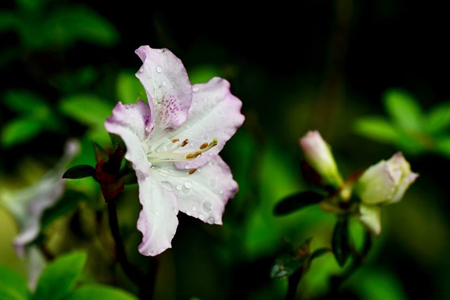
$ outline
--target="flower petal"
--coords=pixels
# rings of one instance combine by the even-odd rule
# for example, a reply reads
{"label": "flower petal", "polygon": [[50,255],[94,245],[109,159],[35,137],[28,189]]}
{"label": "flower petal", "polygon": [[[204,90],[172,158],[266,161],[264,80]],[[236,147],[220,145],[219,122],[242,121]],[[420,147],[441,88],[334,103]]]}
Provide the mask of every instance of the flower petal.
{"label": "flower petal", "polygon": [[402,199],[404,194],[410,185],[416,180],[419,175],[416,173],[410,173],[412,174],[408,174],[405,178],[404,177],[397,189],[394,196],[390,202],[386,204],[390,204],[398,202]]}
{"label": "flower petal", "polygon": [[359,196],[364,204],[372,205],[385,203],[391,199],[395,192],[397,183],[393,177],[391,173],[388,165],[386,161],[383,160],[378,163],[368,168],[359,179],[356,187],[356,191]]}
{"label": "flower petal", "polygon": [[123,105],[120,101],[113,110],[113,116],[106,119],[105,126],[107,131],[121,137],[127,147],[125,158],[132,163],[137,175],[149,176],[150,170],[150,165],[146,156],[145,141],[151,129],[152,124],[149,105],[142,101],[137,102],[139,103]]}
{"label": "flower petal", "polygon": [[179,150],[180,152],[191,151],[197,151],[203,143],[210,143],[213,139],[217,139],[217,145],[202,155],[192,161],[184,162],[177,162],[176,166],[181,169],[186,168],[197,168],[204,165],[220,152],[224,145],[234,134],[244,121],[244,117],[240,111],[242,104],[240,100],[231,94],[229,82],[220,78],[213,78],[208,83],[195,85],[193,87],[194,92],[192,105],[190,109],[188,119],[180,128],[169,135],[167,139],[178,138],[182,140],[189,139],[188,145]]}
{"label": "flower petal", "polygon": [[359,211],[360,215],[359,216],[359,220],[376,236],[380,235],[381,231],[381,206],[365,205],[360,205]]}
{"label": "flower petal", "polygon": [[176,200],[174,194],[167,191],[160,184],[156,184],[159,176],[156,171],[151,171],[154,176],[144,177],[138,176],[139,192],[139,198],[143,208],[140,213],[137,225],[138,230],[143,234],[143,239],[139,247],[139,252],[144,255],[149,256],[154,256],[159,254],[171,247],[171,242],[176,231],[178,225]]}
{"label": "flower petal", "polygon": [[177,128],[186,120],[192,99],[192,91],[190,82],[186,71],[181,60],[176,57],[172,52],[166,49],[153,49],[148,46],[142,46],[136,50],[136,54],[141,58],[143,65],[136,74],[139,79],[146,90],[154,122],[156,126],[154,136],[159,138],[165,131]]}
{"label": "flower petal", "polygon": [[234,196],[238,189],[237,183],[233,180],[231,172],[227,164],[222,160],[220,156],[216,155],[213,159],[204,166],[200,168],[193,174],[189,175],[187,170],[181,170],[177,168],[171,163],[172,167],[165,166],[161,174],[167,173],[176,176],[170,176],[162,177],[161,185],[168,191],[172,192],[176,196],[179,209],[186,214],[197,218],[210,224],[222,224],[222,217],[227,201]]}

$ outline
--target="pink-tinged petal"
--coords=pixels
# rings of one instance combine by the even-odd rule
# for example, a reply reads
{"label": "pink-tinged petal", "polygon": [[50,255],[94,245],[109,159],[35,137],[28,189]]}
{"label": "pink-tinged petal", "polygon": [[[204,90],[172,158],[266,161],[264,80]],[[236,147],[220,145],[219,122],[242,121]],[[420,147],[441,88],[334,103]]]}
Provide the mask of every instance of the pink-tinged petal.
{"label": "pink-tinged petal", "polygon": [[124,142],[127,148],[125,158],[133,164],[133,167],[138,174],[142,174],[144,176],[148,176],[150,171],[150,165],[147,159],[146,154],[147,149],[145,149],[147,144],[143,143],[147,138],[151,130],[152,123],[149,106],[143,101],[137,102],[139,103],[124,105],[120,102],[117,104],[113,111],[113,116],[107,118],[105,124],[106,130],[110,133],[120,136]]}
{"label": "pink-tinged petal", "polygon": [[148,46],[142,46],[136,50],[136,54],[141,58],[143,65],[136,74],[139,79],[146,90],[154,121],[156,131],[152,134],[156,137],[160,137],[166,130],[171,130],[179,127],[187,118],[192,99],[192,88],[186,71],[181,60],[176,57],[172,52],[166,49],[153,49]]}
{"label": "pink-tinged petal", "polygon": [[146,177],[138,176],[139,192],[139,197],[142,207],[137,224],[137,228],[143,235],[143,239],[139,247],[139,252],[144,255],[149,256],[154,256],[159,254],[171,247],[171,242],[175,234],[178,223],[177,215],[178,211],[176,203],[175,195],[164,189],[162,185],[158,184],[158,176],[157,172],[153,171],[152,176]]}
{"label": "pink-tinged petal", "polygon": [[213,139],[217,139],[217,145],[192,161],[182,162],[176,162],[177,168],[197,168],[202,166],[218,154],[223,148],[225,143],[234,135],[236,131],[243,123],[245,118],[241,113],[242,102],[230,93],[230,84],[226,80],[219,78],[213,78],[208,83],[195,85],[193,87],[194,94],[192,103],[187,121],[177,130],[167,137],[170,139],[178,138],[182,141],[188,138],[189,144],[177,151],[182,152],[196,152],[203,143],[210,143]]}
{"label": "pink-tinged petal", "polygon": [[238,190],[238,184],[233,180],[231,172],[227,164],[222,160],[220,156],[216,155],[210,162],[198,169],[194,173],[189,175],[187,170],[180,170],[170,163],[166,163],[160,174],[166,173],[176,176],[171,176],[161,177],[162,181],[160,183],[166,190],[176,195],[178,206],[180,210],[188,215],[198,218],[203,221],[210,224],[222,224],[222,217],[227,201],[235,195]]}

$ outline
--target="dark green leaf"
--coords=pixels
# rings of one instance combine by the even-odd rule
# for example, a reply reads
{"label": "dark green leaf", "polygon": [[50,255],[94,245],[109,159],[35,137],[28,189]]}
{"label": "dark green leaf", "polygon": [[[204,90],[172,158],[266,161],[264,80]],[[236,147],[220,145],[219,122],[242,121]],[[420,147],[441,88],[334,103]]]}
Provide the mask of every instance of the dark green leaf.
{"label": "dark green leaf", "polygon": [[339,265],[342,267],[345,263],[349,257],[351,252],[349,232],[349,220],[348,216],[344,216],[339,218],[336,224],[333,232],[332,241],[332,247],[334,255]]}
{"label": "dark green leaf", "polygon": [[41,220],[41,231],[47,226],[60,217],[66,214],[78,206],[78,203],[86,199],[86,195],[82,192],[67,190],[61,200],[57,202],[54,206],[44,211]]}
{"label": "dark green leaf", "polygon": [[70,168],[63,174],[62,178],[72,179],[76,179],[88,177],[95,176],[95,168],[91,166],[87,165],[78,165]]}
{"label": "dark green leaf", "polygon": [[4,125],[1,137],[1,142],[4,147],[8,147],[25,142],[35,137],[41,130],[41,123],[25,118],[17,118],[12,120]]}
{"label": "dark green leaf", "polygon": [[65,300],[98,300],[102,299],[109,300],[138,300],[136,297],[129,293],[114,287],[95,285],[88,286],[84,286],[75,290],[73,293],[68,296]]}
{"label": "dark green leaf", "polygon": [[20,21],[15,13],[11,11],[0,11],[0,32],[7,31],[13,29],[15,29],[17,25]]}
{"label": "dark green leaf", "polygon": [[379,142],[390,143],[395,143],[399,137],[399,135],[396,130],[394,126],[389,122],[383,118],[379,117],[364,117],[364,118],[357,120],[355,124],[355,129],[356,133]]}
{"label": "dark green leaf", "polygon": [[99,45],[106,46],[110,46],[116,43],[119,39],[119,35],[116,29],[104,18],[93,10],[86,6],[76,5],[78,6],[72,5],[70,7],[57,9],[56,8],[48,18],[46,24],[46,32],[48,37],[54,39],[50,42],[56,43],[55,42],[62,46],[69,46],[75,42],[80,40]]}
{"label": "dark green leaf", "polygon": [[384,95],[384,102],[387,110],[395,122],[399,125],[406,131],[416,130],[422,127],[422,115],[421,108],[415,98],[406,92],[402,90],[398,89],[389,89]]}
{"label": "dark green leaf", "polygon": [[33,297],[34,300],[59,300],[64,298],[70,291],[73,285],[83,270],[87,257],[86,253],[82,252],[76,252],[68,254],[59,257],[44,269],[39,279],[37,287]]}
{"label": "dark green leaf", "polygon": [[329,248],[321,248],[316,250],[315,250],[310,257],[309,261],[311,262],[315,259],[320,257],[328,253],[332,252],[333,251]]}
{"label": "dark green leaf", "polygon": [[311,191],[305,191],[293,195],[283,199],[275,206],[274,213],[277,215],[285,215],[296,211],[310,205],[316,204],[323,200],[324,196],[318,193]]}
{"label": "dark green leaf", "polygon": [[276,261],[274,265],[271,270],[270,274],[271,278],[279,278],[289,276],[291,275],[301,267],[303,262],[304,262],[304,259],[297,259],[294,257],[288,254],[283,254],[283,255],[276,259]]}
{"label": "dark green leaf", "polygon": [[445,137],[441,137],[436,140],[435,148],[437,152],[446,157],[450,158],[450,136],[443,136]]}
{"label": "dark green leaf", "polygon": [[29,293],[25,279],[20,276],[12,270],[4,266],[0,265],[0,299],[5,300],[25,300],[30,299]]}

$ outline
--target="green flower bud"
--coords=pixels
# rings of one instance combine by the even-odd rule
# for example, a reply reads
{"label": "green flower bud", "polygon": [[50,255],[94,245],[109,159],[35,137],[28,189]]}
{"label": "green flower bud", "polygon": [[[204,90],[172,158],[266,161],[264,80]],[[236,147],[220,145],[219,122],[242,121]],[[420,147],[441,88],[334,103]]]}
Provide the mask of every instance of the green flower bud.
{"label": "green flower bud", "polygon": [[322,177],[322,184],[330,185],[336,188],[340,187],[343,181],[338,171],[337,166],[335,162],[329,146],[322,138],[318,131],[309,131],[305,136],[300,139],[300,145],[304,153],[305,159],[308,164]]}
{"label": "green flower bud", "polygon": [[410,165],[399,151],[387,161],[383,160],[367,169],[358,180],[355,187],[355,191],[361,200],[359,211],[359,219],[374,235],[379,235],[381,231],[381,205],[385,205],[395,203],[401,200],[408,187],[416,180],[418,174],[411,171]]}

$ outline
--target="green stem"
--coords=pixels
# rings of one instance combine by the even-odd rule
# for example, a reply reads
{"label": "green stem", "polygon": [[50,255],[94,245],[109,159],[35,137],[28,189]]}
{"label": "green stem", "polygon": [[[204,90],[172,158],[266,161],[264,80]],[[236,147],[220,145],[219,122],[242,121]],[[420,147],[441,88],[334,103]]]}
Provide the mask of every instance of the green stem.
{"label": "green stem", "polygon": [[298,284],[299,284],[303,274],[303,268],[301,268],[298,270],[290,276],[289,275],[288,282],[288,289],[285,298],[285,300],[294,300],[296,295]]}
{"label": "green stem", "polygon": [[139,299],[153,299],[154,289],[156,276],[157,266],[155,259],[150,259],[149,271],[147,275],[131,263],[128,259],[126,252],[125,246],[120,233],[117,214],[116,197],[108,201],[108,210],[109,224],[115,244],[116,253],[117,259],[126,275],[139,287]]}

